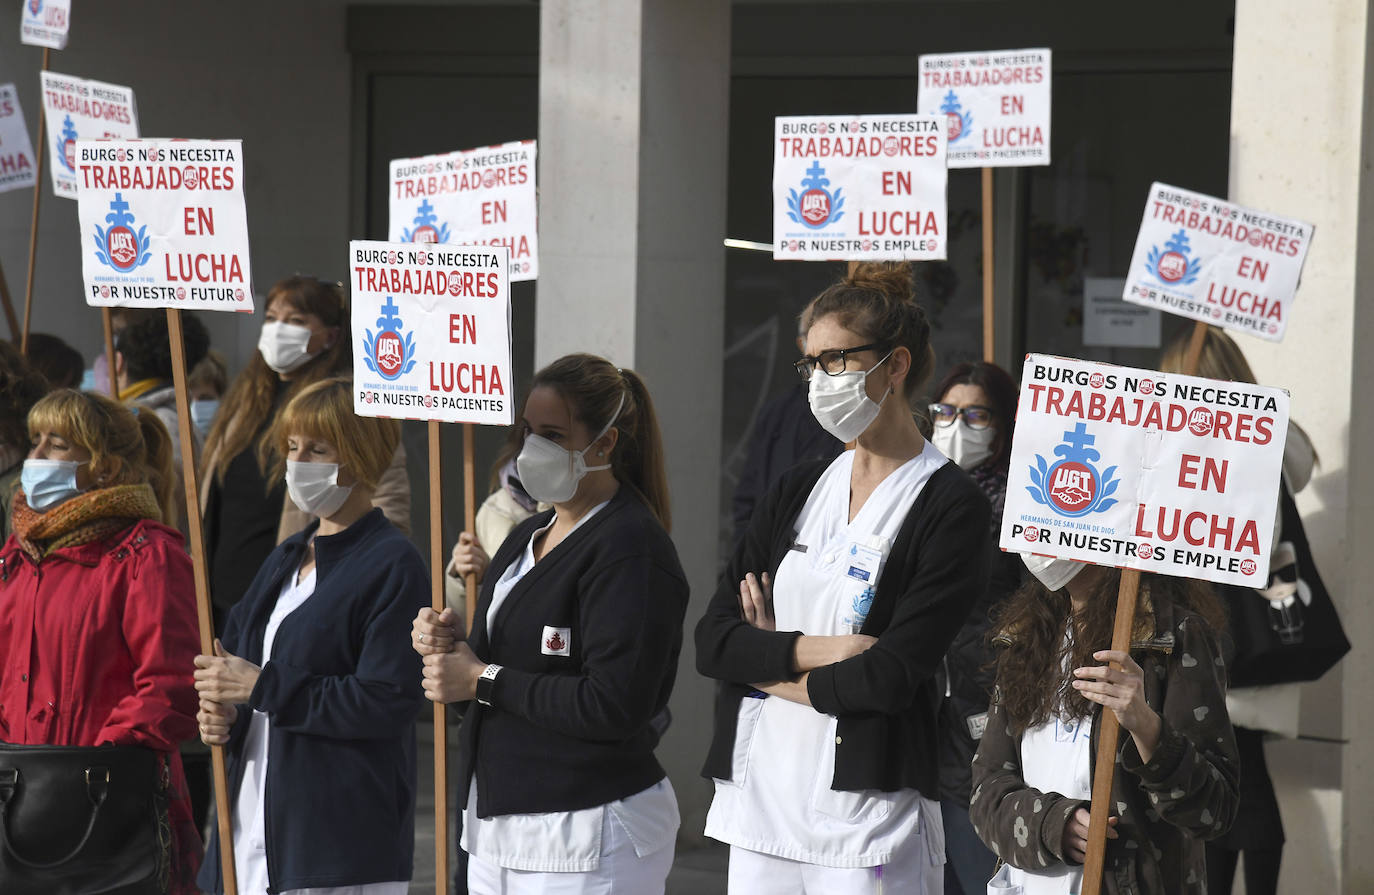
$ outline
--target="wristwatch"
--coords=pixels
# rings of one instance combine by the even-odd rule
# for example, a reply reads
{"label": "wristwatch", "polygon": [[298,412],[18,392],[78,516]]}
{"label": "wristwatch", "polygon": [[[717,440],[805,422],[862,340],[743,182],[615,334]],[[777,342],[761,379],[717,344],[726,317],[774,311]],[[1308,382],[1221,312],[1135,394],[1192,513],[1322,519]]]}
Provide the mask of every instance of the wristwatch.
{"label": "wristwatch", "polygon": [[478,702],[485,706],[492,706],[491,698],[494,688],[496,679],[503,666],[493,663],[487,665],[476,680],[475,697]]}

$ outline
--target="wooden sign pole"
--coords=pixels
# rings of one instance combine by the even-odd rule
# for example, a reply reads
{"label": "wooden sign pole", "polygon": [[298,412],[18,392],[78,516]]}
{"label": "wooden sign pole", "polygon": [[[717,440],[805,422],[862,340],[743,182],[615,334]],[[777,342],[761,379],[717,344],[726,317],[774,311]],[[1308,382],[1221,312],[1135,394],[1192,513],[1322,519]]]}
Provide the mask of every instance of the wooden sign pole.
{"label": "wooden sign pole", "polygon": [[[433,702],[434,815],[436,892],[449,892],[448,854],[450,846],[449,833],[447,753],[448,749],[447,706],[440,702]],[[446,606],[444,580],[446,565],[443,547],[442,504],[442,467],[440,423],[434,419],[427,422],[428,440],[429,492],[429,512],[432,610],[441,614]],[[469,594],[469,605],[473,597]]]}
{"label": "wooden sign pole", "polygon": [[[463,443],[464,497],[465,503],[464,530],[475,534],[476,497],[475,470],[475,426],[471,424],[463,424]],[[465,633],[472,631],[473,615],[478,597],[478,582],[475,573],[466,576],[465,585],[467,595],[465,615]],[[494,553],[497,545],[483,545],[484,549]]]}
{"label": "wooden sign pole", "polygon": [[[166,309],[171,352],[181,454],[183,461],[183,481],[187,505],[188,538],[190,543],[202,655],[214,655],[213,621],[199,501],[198,478],[194,461],[194,447],[184,340],[180,309]],[[237,895],[229,795],[224,746],[211,746],[213,784],[217,815],[221,863],[225,895]]]}
{"label": "wooden sign pole", "polygon": [[[43,108],[43,97],[40,89],[39,113],[35,157],[35,184],[32,211],[28,267],[23,319],[20,340],[21,355],[27,356],[31,316],[40,202],[43,185],[43,174],[45,151],[45,116],[42,112]],[[41,71],[48,71],[50,49],[44,47]]]}
{"label": "wooden sign pole", "polygon": [[[114,346],[112,314],[110,307],[101,307],[104,343],[110,383],[110,396],[118,402],[120,392],[117,375],[117,366]],[[191,456],[189,453],[182,456]]]}
{"label": "wooden sign pole", "polygon": [[981,181],[982,185],[983,287],[983,357],[985,362],[992,363],[995,357],[994,336],[994,306],[993,185],[993,168],[983,167]]}
{"label": "wooden sign pole", "polygon": [[[1088,839],[1081,895],[1099,895],[1105,863],[1107,826],[1112,807],[1111,796],[1120,731],[1118,719],[1113,711],[1103,708],[1094,770]],[[1141,573],[1134,569],[1122,569],[1111,649],[1129,653],[1132,641],[1133,625]],[[1184,375],[1194,375],[1207,329],[1206,322],[1198,321],[1193,330],[1185,363]],[[1118,663],[1111,662],[1111,668],[1122,670]]]}

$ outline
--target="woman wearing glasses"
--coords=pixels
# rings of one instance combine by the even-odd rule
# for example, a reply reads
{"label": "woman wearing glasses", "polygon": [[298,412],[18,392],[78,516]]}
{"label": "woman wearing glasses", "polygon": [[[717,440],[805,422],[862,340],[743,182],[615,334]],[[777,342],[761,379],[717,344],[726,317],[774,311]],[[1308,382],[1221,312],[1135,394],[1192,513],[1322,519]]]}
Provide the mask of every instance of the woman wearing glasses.
{"label": "woman wearing glasses", "polygon": [[1023,565],[1016,554],[1005,554],[996,549],[1004,504],[1018,390],[1009,374],[993,363],[963,363],[953,366],[934,391],[938,401],[929,405],[935,447],[969,473],[991,505],[988,536],[993,557],[990,583],[949,649],[943,664],[943,698],[940,714],[940,798],[946,841],[945,893],[983,893],[997,859],[976,834],[970,821],[971,764],[985,726],[993,679],[988,667],[995,658],[986,644],[992,609],[1020,586]]}
{"label": "woman wearing glasses", "polygon": [[731,845],[729,888],[734,893],[937,893],[942,889],[943,835],[938,802],[936,671],[949,644],[984,589],[989,505],[970,478],[921,437],[910,408],[935,363],[925,314],[914,301],[909,267],[862,265],[814,299],[803,314],[807,355],[798,363],[815,417],[833,437],[856,446],[832,461],[802,465],[780,482],[760,504],[696,632],[698,669],[723,683],[718,691],[714,737],[704,771],[717,782],[705,833]]}

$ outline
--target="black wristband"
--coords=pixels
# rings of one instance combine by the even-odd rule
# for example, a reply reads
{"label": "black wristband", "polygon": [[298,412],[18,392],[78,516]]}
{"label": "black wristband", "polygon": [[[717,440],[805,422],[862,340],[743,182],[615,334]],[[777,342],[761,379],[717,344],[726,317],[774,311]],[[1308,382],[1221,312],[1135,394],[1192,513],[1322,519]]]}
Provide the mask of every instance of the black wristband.
{"label": "black wristband", "polygon": [[494,663],[487,665],[477,679],[475,689],[475,699],[484,706],[491,706],[496,677],[503,667]]}

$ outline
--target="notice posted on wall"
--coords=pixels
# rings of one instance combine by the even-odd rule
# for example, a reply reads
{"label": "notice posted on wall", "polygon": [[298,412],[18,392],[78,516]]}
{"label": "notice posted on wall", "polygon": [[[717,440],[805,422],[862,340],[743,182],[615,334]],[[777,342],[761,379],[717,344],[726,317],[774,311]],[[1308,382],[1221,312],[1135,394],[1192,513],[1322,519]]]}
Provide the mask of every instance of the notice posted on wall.
{"label": "notice posted on wall", "polygon": [[21,19],[21,43],[61,50],[67,45],[70,26],[71,0],[22,0]]}
{"label": "notice posted on wall", "polygon": [[1125,301],[1152,307],[1272,341],[1280,341],[1284,336],[1315,227],[1310,223],[1240,206],[1223,200],[1156,182],[1151,187],[1123,295]]}
{"label": "notice posted on wall", "polygon": [[865,261],[944,260],[947,256],[947,172],[943,118],[910,114],[890,115],[776,117],[773,196],[774,259],[779,260],[846,260]]}
{"label": "notice posted on wall", "polygon": [[950,168],[1036,166],[1050,164],[1051,82],[1051,51],[1047,48],[920,55],[917,109],[922,115],[941,115],[947,120],[948,162]]}
{"label": "notice posted on wall", "polygon": [[538,279],[538,254],[536,168],[537,142],[529,140],[438,155],[392,160],[390,167],[389,219],[388,238],[393,242],[436,243],[459,245],[504,246],[511,261],[510,280],[525,281]]}
{"label": "notice posted on wall", "polygon": [[1252,587],[1266,587],[1289,409],[1286,391],[1238,382],[1224,382],[1031,353],[1025,360],[1000,539],[1001,549]]}
{"label": "notice posted on wall", "polygon": [[136,139],[139,135],[134,95],[130,88],[46,71],[41,73],[43,106],[52,161],[50,165],[54,195],[76,200],[78,191],[75,153],[77,140],[106,139]]}
{"label": "notice posted on wall", "polygon": [[0,85],[0,192],[35,186],[36,181],[36,170],[34,153],[14,84]]}
{"label": "notice posted on wall", "polygon": [[354,343],[355,413],[366,416],[508,426],[514,419],[510,313],[510,258],[506,246],[467,246],[405,242],[352,241],[348,247]]}
{"label": "notice posted on wall", "polygon": [[244,191],[242,145],[240,140],[82,140],[77,141],[74,152],[83,275],[88,305],[250,312],[254,309]]}
{"label": "notice posted on wall", "polygon": [[1087,346],[1112,347],[1157,348],[1161,347],[1162,316],[1160,311],[1123,301],[1124,280],[1119,278],[1105,278],[1085,277],[1084,281],[1083,344]]}

